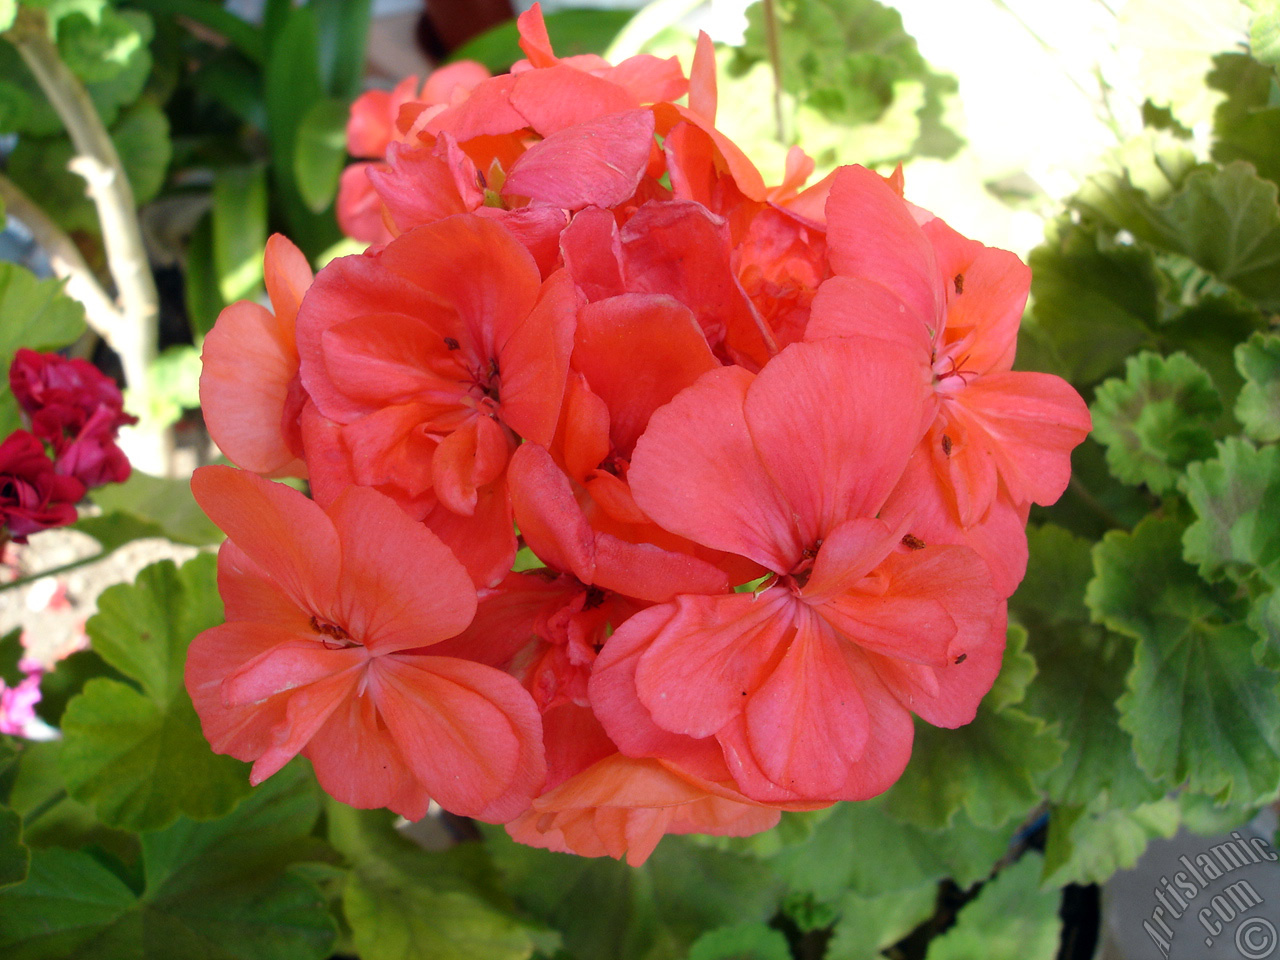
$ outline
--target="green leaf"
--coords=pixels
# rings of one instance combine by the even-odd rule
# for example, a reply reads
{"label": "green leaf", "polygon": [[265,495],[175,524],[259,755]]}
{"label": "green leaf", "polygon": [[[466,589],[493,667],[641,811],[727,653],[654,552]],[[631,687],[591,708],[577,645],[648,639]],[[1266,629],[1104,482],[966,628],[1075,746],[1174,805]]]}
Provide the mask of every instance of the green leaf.
{"label": "green leaf", "polygon": [[[1275,71],[1242,52],[1219,54],[1213,58],[1214,69],[1206,77],[1207,87],[1227,94],[1214,112],[1214,140],[1211,151],[1214,160],[1224,163],[1242,159],[1254,164],[1260,175],[1274,181],[1280,178],[1280,152],[1275,148],[1280,136],[1280,107],[1270,99],[1275,80]],[[1265,18],[1259,17],[1255,22],[1255,26]]]}
{"label": "green leaf", "polygon": [[155,14],[182,17],[204,26],[224,37],[245,55],[258,64],[264,60],[262,34],[258,29],[212,0],[130,0],[135,5],[149,10]]}
{"label": "green leaf", "polygon": [[1246,607],[1222,590],[1205,583],[1181,558],[1182,527],[1176,520],[1152,516],[1130,533],[1112,531],[1094,549],[1095,576],[1085,594],[1094,617],[1113,630],[1138,640],[1126,692],[1119,703],[1122,727],[1132,734],[1139,763],[1148,775],[1171,785],[1186,784],[1190,790],[1214,794],[1222,801],[1249,802],[1275,795],[1280,779],[1280,675],[1256,663],[1252,652],[1258,638],[1244,621]]}
{"label": "green leaf", "polygon": [[121,585],[105,591],[99,599],[99,612],[86,625],[95,649],[108,663],[139,684],[141,692],[116,680],[92,679],[63,715],[64,747],[60,762],[69,795],[92,805],[104,824],[138,830],[156,829],[172,822],[179,814],[205,820],[225,813],[249,790],[245,768],[238,760],[212,754],[182,682],[186,648],[198,632],[222,622],[222,607],[215,586],[215,559],[206,553],[178,569],[168,560],[144,569],[135,585]]}
{"label": "green leaf", "polygon": [[1087,386],[1116,371],[1127,355],[1150,343],[1159,315],[1159,290],[1152,253],[1142,247],[1118,245],[1099,230],[1063,220],[1049,228],[1046,243],[1030,253],[1034,307],[1032,329],[1052,347],[1062,374],[1078,386]]}
{"label": "green leaf", "polygon": [[[181,417],[185,409],[199,408],[199,380],[202,368],[200,354],[193,345],[176,345],[167,348],[156,357],[147,370],[148,388],[140,403],[135,400],[130,409],[140,418],[140,428],[160,432],[175,424]],[[134,400],[137,394],[131,392],[129,399]]]}
{"label": "green leaf", "polygon": [[62,293],[63,283],[57,280],[37,280],[31,272],[13,263],[0,262],[0,364],[6,370],[18,348],[23,347],[38,350],[49,350],[65,346],[78,338],[85,330],[84,310],[81,304]]}
{"label": "green leaf", "polygon": [[1021,700],[1035,667],[1024,650],[1026,632],[1015,628],[1010,633],[1001,676],[980,707],[974,721],[955,730],[941,729],[918,720],[911,760],[899,781],[885,795],[885,808],[894,818],[932,831],[948,826],[962,806],[970,820],[979,827],[996,828],[1025,813],[1041,799],[1035,781],[1058,764],[1066,746],[1044,721],[1010,705]]}
{"label": "green leaf", "polygon": [[1037,883],[1042,861],[1039,855],[1029,852],[1016,863],[1002,870],[982,888],[977,898],[961,909],[955,925],[930,944],[925,960],[972,960],[978,956],[986,960],[1053,960],[1058,954],[1061,921],[1058,915],[1060,892],[1056,889],[1041,891]]}
{"label": "green leaf", "polygon": [[146,525],[150,536],[161,536],[179,543],[200,546],[220,543],[224,537],[220,530],[208,519],[195,501],[187,481],[150,476],[135,470],[124,484],[107,485],[92,492],[91,498],[103,511],[102,517],[81,519],[76,528],[100,539],[106,549],[118,544],[122,529],[132,534],[130,540]]}
{"label": "green leaf", "polygon": [[333,924],[318,887],[289,868],[295,862],[324,852],[306,837],[315,821],[318,805],[313,780],[295,764],[261,786],[233,814],[215,823],[195,824],[181,819],[166,831],[144,836],[140,864],[142,889],[137,893],[127,878],[87,853],[54,848],[34,851],[29,881],[0,893],[0,947],[7,960],[49,960],[75,955],[78,960],[114,960],[121,957],[157,960],[316,960],[328,957],[334,938]]}
{"label": "green leaf", "polygon": [[1233,437],[1221,442],[1216,459],[1191,465],[1182,487],[1199,519],[1187,529],[1183,541],[1187,562],[1198,564],[1202,576],[1216,580],[1226,575],[1242,580],[1256,569],[1274,585],[1280,585],[1280,517],[1274,509],[1280,501],[1280,446],[1256,448],[1247,441]]}
{"label": "green leaf", "polygon": [[881,960],[881,951],[899,941],[921,923],[934,914],[938,898],[937,884],[931,882],[915,888],[874,897],[864,897],[850,893],[839,901],[840,917],[825,955],[825,960]]}
{"label": "green leaf", "polygon": [[1254,57],[1260,61],[1273,67],[1280,67],[1280,7],[1273,3],[1268,4],[1264,2],[1252,4],[1257,12],[1250,26],[1250,48]]}
{"label": "green leaf", "polygon": [[[635,13],[633,9],[573,8],[547,13],[544,18],[550,40],[558,56],[563,57],[588,53],[603,54]],[[518,44],[519,35],[515,21],[507,21],[475,37],[449,55],[448,62],[463,60],[477,60],[495,74],[505,72],[524,55]]]}
{"label": "green leaf", "polygon": [[371,17],[371,0],[310,0],[316,12],[321,74],[324,88],[329,95],[348,101],[355,98],[361,91],[365,72],[367,41]]}
{"label": "green leaf", "polygon": [[769,863],[793,890],[807,890],[823,901],[834,902],[848,893],[869,897],[910,890],[949,876],[963,888],[987,876],[995,862],[1008,851],[1009,831],[982,829],[974,826],[963,814],[957,815],[948,829],[938,832],[927,831],[892,818],[891,801],[887,800],[837,804],[831,816],[819,823],[810,841],[782,852]]}
{"label": "green leaf", "polygon": [[1084,599],[1085,587],[1093,573],[1089,541],[1050,524],[1028,530],[1030,556],[1026,578],[1010,602],[1012,611],[1026,627],[1039,673],[1027,691],[1023,708],[1046,722],[1057,724],[1057,733],[1067,745],[1060,763],[1046,773],[1040,783],[1056,803],[1083,805],[1104,794],[1113,805],[1125,807],[1156,799],[1165,792],[1142,772],[1134,760],[1130,735],[1120,727],[1116,702],[1124,691],[1124,677],[1132,664],[1133,642],[1092,623]]}
{"label": "green leaf", "polygon": [[589,859],[518,846],[499,830],[485,830],[486,842],[508,892],[531,915],[563,933],[565,950],[578,960],[683,960],[690,945],[706,930],[726,925],[768,920],[776,910],[781,892],[779,879],[760,861],[701,848],[675,836],[664,838],[648,861],[638,868],[607,859]]}
{"label": "green leaf", "polygon": [[1118,870],[1133,868],[1153,837],[1170,838],[1177,832],[1182,814],[1176,799],[1160,799],[1153,802],[1130,808],[1101,809],[1095,813],[1093,807],[1054,807],[1051,811],[1042,880],[1045,886],[1061,887],[1071,883],[1084,884],[1103,883]]}
{"label": "green leaf", "polygon": [[169,164],[172,158],[172,147],[169,137],[169,123],[163,111],[149,100],[143,100],[126,110],[110,131],[121,156],[121,160],[133,191],[136,204],[141,205],[149,202],[157,196],[165,181]]}
{"label": "green leaf", "polygon": [[22,882],[27,876],[30,858],[30,852],[22,840],[22,819],[19,814],[5,806],[0,805],[0,889]]}
{"label": "green leaf", "polygon": [[337,192],[340,176],[347,160],[346,143],[346,126],[350,108],[345,100],[323,99],[315,102],[307,112],[297,132],[294,173],[302,199],[313,212],[320,213],[330,206]]}
{"label": "green leaf", "polygon": [[187,267],[184,279],[184,299],[191,331],[194,339],[204,336],[212,329],[220,312],[227,304],[220,293],[217,272],[214,262],[214,251],[212,216],[212,211],[201,218],[192,232],[187,251]]}
{"label": "green leaf", "polygon": [[1127,359],[1125,380],[1111,379],[1101,384],[1091,407],[1095,438],[1107,447],[1107,462],[1116,478],[1133,485],[1145,484],[1159,494],[1172,489],[1187,463],[1212,455],[1214,437],[1213,424],[1222,411],[1220,396],[1205,371],[1182,352],[1166,358],[1145,351]]}
{"label": "green leaf", "polygon": [[15,687],[23,680],[26,675],[18,666],[19,661],[25,657],[25,649],[21,641],[22,627],[18,627],[0,637],[0,683],[10,687]]}
{"label": "green leaf", "polygon": [[688,954],[688,960],[790,960],[791,954],[786,938],[778,931],[762,923],[752,923],[720,928],[706,932],[693,943]]}
{"label": "green leaf", "polygon": [[518,960],[531,956],[535,947],[533,931],[516,917],[509,901],[497,891],[496,878],[480,844],[467,844],[440,851],[422,850],[393,829],[394,817],[385,811],[357,811],[333,802],[328,806],[330,835],[334,844],[354,866],[343,891],[343,908],[357,952],[365,960],[467,960],[472,957]]}
{"label": "green leaf", "polygon": [[62,17],[57,24],[57,46],[61,58],[82,80],[88,83],[112,79],[127,67],[131,59],[146,55],[146,46],[151,38],[149,17],[124,17],[112,7],[106,5],[93,19],[79,12]]}
{"label": "green leaf", "polygon": [[1235,349],[1235,363],[1246,382],[1240,393],[1235,406],[1235,416],[1244,427],[1245,434],[1257,442],[1268,443],[1280,440],[1280,335],[1257,333]]}
{"label": "green leaf", "polygon": [[264,253],[268,234],[266,167],[255,165],[228,167],[219,171],[214,182],[212,221],[212,251],[220,298],[227,303],[252,296],[262,284],[264,272]]}

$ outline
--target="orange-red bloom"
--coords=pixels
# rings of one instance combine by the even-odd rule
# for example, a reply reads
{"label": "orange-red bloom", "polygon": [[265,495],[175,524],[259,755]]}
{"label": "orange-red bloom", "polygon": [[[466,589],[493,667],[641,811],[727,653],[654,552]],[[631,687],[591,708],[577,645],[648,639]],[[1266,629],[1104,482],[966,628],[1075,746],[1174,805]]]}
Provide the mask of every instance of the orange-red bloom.
{"label": "orange-red bloom", "polygon": [[465,630],[475,613],[475,591],[461,565],[429,530],[407,517],[391,500],[369,489],[351,487],[324,510],[292,489],[231,468],[206,466],[193,477],[193,490],[203,509],[229,534],[219,554],[219,585],[226,607],[226,623],[201,633],[189,647],[185,681],[213,749],[254,763],[252,781],[260,783],[300,752],[311,760],[321,785],[331,796],[357,807],[388,807],[414,820],[424,815],[431,798],[453,812],[494,822],[509,821],[524,810],[546,777],[539,714],[529,694],[508,674],[465,658],[435,655],[431,647]]}

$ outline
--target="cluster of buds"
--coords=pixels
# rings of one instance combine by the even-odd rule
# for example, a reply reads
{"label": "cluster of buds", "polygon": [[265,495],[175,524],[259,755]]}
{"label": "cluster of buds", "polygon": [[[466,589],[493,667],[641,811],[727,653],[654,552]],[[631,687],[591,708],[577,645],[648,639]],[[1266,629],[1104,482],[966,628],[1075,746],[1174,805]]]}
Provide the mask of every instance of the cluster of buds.
{"label": "cluster of buds", "polygon": [[[229,536],[218,561],[227,622],[198,636],[188,652],[187,685],[213,748],[251,762],[256,783],[301,752],[337,800],[422,817],[432,799],[453,813],[505,824],[514,838],[537,847],[642,862],[665,833],[750,834],[773,826],[781,812],[876,796],[899,778],[911,754],[914,715],[945,728],[968,723],[1001,667],[1008,598],[1025,572],[1028,507],[1057,499],[1069,480],[1070,452],[1090,428],[1086,405],[1060,378],[1011,370],[1030,272],[1014,255],[969,240],[903,198],[903,180],[850,165],[806,188],[814,162],[793,149],[783,184],[769,187],[747,157],[717,129],[714,51],[703,35],[687,78],[676,59],[555,57],[536,6],[518,21],[526,59],[499,77],[472,66],[357,103],[352,134],[384,158],[355,168],[343,184],[344,223],[373,246],[312,273],[300,252],[281,236],[269,242],[265,276],[273,310],[246,301],[227,308],[205,342],[202,402],[213,437],[239,468],[206,467],[192,481],[197,500]],[[312,499],[267,478],[307,477]]]}
{"label": "cluster of buds", "polygon": [[72,523],[77,519],[76,505],[90,488],[127,480],[131,465],[115,442],[120,427],[137,421],[123,410],[122,394],[115,382],[86,361],[19,349],[9,369],[11,391],[31,428],[12,432],[0,445],[0,534],[23,544],[31,533]]}

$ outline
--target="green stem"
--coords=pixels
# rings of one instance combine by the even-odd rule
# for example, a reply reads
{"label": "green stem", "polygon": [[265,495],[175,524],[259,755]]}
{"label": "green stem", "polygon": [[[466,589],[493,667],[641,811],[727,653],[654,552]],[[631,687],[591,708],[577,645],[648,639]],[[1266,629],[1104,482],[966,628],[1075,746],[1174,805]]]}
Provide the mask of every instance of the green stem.
{"label": "green stem", "polygon": [[1107,526],[1114,529],[1129,530],[1130,526],[1121,520],[1089,491],[1076,477],[1072,476],[1069,482],[1069,488],[1081,502],[1107,524]]}
{"label": "green stem", "polygon": [[35,808],[31,813],[23,818],[23,823],[24,827],[28,827],[49,811],[68,798],[67,790],[60,789]]}
{"label": "green stem", "polygon": [[114,551],[106,550],[62,565],[33,574],[22,577],[10,582],[0,584],[0,592],[16,589],[47,577],[54,576],[97,562],[106,558]]}
{"label": "green stem", "polygon": [[783,75],[778,25],[774,0],[763,0],[762,5],[766,41],[774,82],[773,99],[777,141],[785,146],[787,142],[782,99]]}

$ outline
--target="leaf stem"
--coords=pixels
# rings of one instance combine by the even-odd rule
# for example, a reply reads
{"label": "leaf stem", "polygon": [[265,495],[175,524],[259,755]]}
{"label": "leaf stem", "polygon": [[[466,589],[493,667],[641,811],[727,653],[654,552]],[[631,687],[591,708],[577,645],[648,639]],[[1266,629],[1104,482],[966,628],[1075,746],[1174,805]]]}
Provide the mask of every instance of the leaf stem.
{"label": "leaf stem", "polygon": [[783,74],[776,9],[773,0],[762,0],[765,36],[774,82],[773,100],[777,140],[782,144],[787,144],[782,98]]}
{"label": "leaf stem", "polygon": [[98,553],[85,557],[36,573],[28,575],[6,583],[0,583],[0,593],[27,585],[47,577],[59,575],[104,559],[110,555],[115,550],[105,550]]}
{"label": "leaf stem", "polygon": [[69,797],[66,789],[60,789],[40,804],[28,815],[23,818],[23,827],[28,827],[45,814]]}
{"label": "leaf stem", "polygon": [[1083,504],[1093,512],[1112,529],[1130,530],[1130,525],[1125,523],[1103,504],[1073,475],[1069,482],[1069,488]]}

